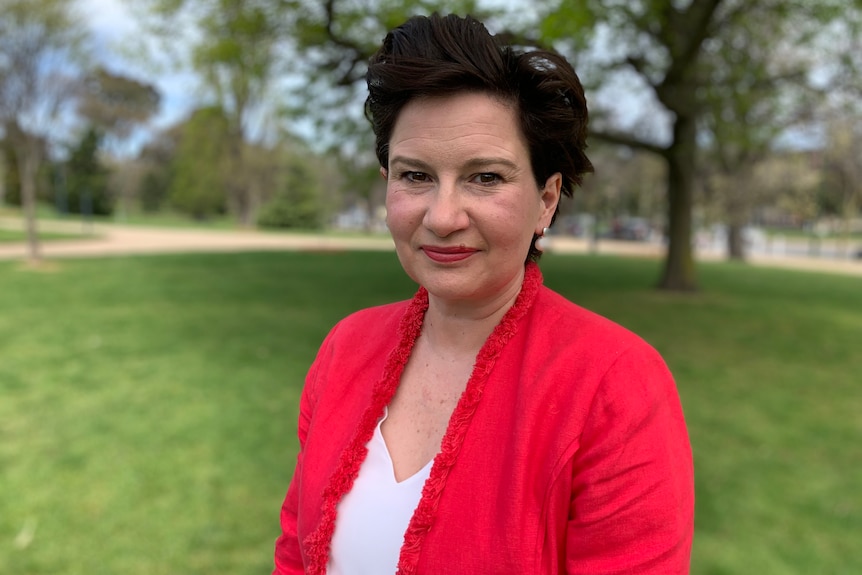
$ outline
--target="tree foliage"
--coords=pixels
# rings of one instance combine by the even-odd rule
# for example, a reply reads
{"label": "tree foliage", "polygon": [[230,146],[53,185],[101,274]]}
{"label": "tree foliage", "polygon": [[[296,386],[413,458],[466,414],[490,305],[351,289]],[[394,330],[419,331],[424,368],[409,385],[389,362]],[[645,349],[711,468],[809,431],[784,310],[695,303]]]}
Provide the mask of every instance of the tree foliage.
{"label": "tree foliage", "polygon": [[835,216],[846,222],[858,216],[862,207],[862,122],[857,117],[844,122],[830,124],[828,135],[830,144],[822,159],[823,179],[819,197],[821,210],[828,215]]}
{"label": "tree foliage", "polygon": [[276,194],[268,202],[263,205],[258,220],[258,225],[262,227],[277,228],[318,229],[324,224],[325,209],[322,203],[322,192],[319,179],[305,157],[289,154],[282,163],[281,175]]}
{"label": "tree foliage", "polygon": [[197,32],[188,39],[189,52],[185,60],[198,75],[210,103],[224,111],[227,123],[228,153],[224,160],[231,166],[227,173],[237,175],[228,181],[228,207],[241,224],[250,225],[260,200],[239,174],[247,173],[246,144],[265,133],[267,126],[267,98],[278,74],[280,50],[288,37],[285,27],[289,19],[287,11],[293,3],[282,0],[148,0],[142,3],[128,1],[137,8],[150,29],[157,32],[163,44],[176,46],[176,21],[190,22]]}
{"label": "tree foliage", "polygon": [[72,149],[68,160],[65,165],[65,176],[60,184],[60,194],[65,190],[66,198],[66,206],[69,212],[90,215],[112,215],[114,208],[114,201],[108,185],[108,171],[99,158],[99,152],[102,138],[96,128],[91,126],[84,132],[79,141]]}
{"label": "tree foliage", "polygon": [[150,84],[110,71],[100,66],[92,70],[83,81],[82,93],[78,103],[78,113],[105,133],[121,137],[127,137],[135,127],[148,121],[159,109],[161,97],[156,88]]}
{"label": "tree foliage", "polygon": [[292,86],[285,109],[288,115],[314,125],[317,132],[325,135],[324,139],[315,143],[349,157],[369,153],[373,148],[363,106],[366,91],[364,80],[367,62],[389,30],[402,23],[411,15],[452,12],[479,16],[490,15],[488,11],[479,9],[475,0],[359,0],[351,1],[323,0],[318,2],[300,2],[294,9],[289,33],[294,40],[296,53],[300,55],[292,64],[291,72],[305,80]]}
{"label": "tree foliage", "polygon": [[198,219],[204,219],[225,211],[228,175],[225,159],[228,155],[229,141],[229,122],[223,111],[217,107],[210,107],[196,110],[183,128],[176,153],[172,160],[172,177],[169,189],[169,196],[171,204],[180,211],[187,213]]}
{"label": "tree foliage", "polygon": [[142,210],[149,213],[158,212],[168,204],[171,183],[174,175],[174,158],[177,153],[182,132],[181,124],[155,133],[141,150],[138,157],[135,161],[140,164],[140,180],[136,187],[136,194]]}

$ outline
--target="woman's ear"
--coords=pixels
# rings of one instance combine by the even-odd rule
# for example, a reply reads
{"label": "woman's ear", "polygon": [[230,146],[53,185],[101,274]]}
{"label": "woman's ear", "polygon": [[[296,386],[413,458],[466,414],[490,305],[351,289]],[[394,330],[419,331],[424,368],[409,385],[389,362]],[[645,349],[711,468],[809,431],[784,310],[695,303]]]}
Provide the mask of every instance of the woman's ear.
{"label": "woman's ear", "polygon": [[562,182],[562,174],[558,172],[553,174],[546,180],[545,184],[540,191],[541,211],[538,229],[542,229],[550,226],[551,220],[559,202],[561,194]]}

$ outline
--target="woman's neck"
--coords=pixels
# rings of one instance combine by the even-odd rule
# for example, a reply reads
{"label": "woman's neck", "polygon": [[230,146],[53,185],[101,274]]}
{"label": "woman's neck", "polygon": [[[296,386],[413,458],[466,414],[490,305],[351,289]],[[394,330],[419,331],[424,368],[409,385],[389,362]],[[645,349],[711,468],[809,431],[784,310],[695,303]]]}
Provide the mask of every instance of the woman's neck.
{"label": "woman's neck", "polygon": [[494,297],[478,304],[472,301],[456,301],[442,300],[429,294],[429,305],[422,328],[422,336],[431,347],[439,353],[452,354],[468,354],[474,357],[506,313],[512,306],[520,293],[523,277],[518,281],[513,283]]}

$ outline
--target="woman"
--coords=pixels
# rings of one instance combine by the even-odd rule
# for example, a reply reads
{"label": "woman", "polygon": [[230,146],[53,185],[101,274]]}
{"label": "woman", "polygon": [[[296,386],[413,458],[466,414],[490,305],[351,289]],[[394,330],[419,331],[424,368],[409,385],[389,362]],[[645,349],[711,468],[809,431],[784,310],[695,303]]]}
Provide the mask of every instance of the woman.
{"label": "woman", "polygon": [[369,65],[367,110],[377,139],[376,149],[387,186],[387,220],[401,265],[421,287],[412,300],[361,311],[341,321],[326,338],[308,374],[301,402],[299,423],[300,455],[281,513],[282,533],[276,544],[275,573],[354,574],[599,573],[687,573],[692,534],[693,496],[691,453],[674,382],[658,353],[635,335],[544,288],[537,264],[544,232],[553,223],[561,193],[569,196],[592,166],[584,153],[587,113],[582,87],[569,63],[545,50],[522,53],[498,45],[481,23],[467,17],[414,17],[390,33]]}

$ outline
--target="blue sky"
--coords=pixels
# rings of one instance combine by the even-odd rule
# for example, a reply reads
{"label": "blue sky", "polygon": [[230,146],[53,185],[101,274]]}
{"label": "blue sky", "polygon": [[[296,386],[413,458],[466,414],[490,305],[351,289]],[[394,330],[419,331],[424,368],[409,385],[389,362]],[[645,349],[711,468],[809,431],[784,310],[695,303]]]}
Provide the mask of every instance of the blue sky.
{"label": "blue sky", "polygon": [[154,119],[153,126],[157,128],[168,126],[183,117],[192,107],[197,99],[195,95],[196,85],[194,77],[190,74],[171,71],[156,71],[138,59],[125,54],[140,49],[143,35],[134,17],[123,0],[75,0],[86,23],[92,34],[95,56],[97,60],[111,70],[137,79],[155,84],[162,96],[162,106],[158,117]]}
{"label": "blue sky", "polygon": [[[127,7],[137,0],[73,0],[79,8],[85,22],[92,34],[96,59],[112,71],[154,84],[162,96],[161,109],[157,117],[152,120],[148,128],[137,133],[128,144],[123,155],[135,153],[146,140],[151,132],[163,129],[183,119],[205,99],[195,75],[189,71],[177,71],[176,66],[166,65],[158,69],[151,63],[146,63],[140,53],[160,54],[164,47],[144,34],[135,16]],[[194,31],[177,24],[178,32],[175,44],[181,46],[183,34],[190,34]],[[310,137],[311,129],[302,122],[297,122],[295,128]],[[262,125],[267,124],[264,117],[258,123]]]}

